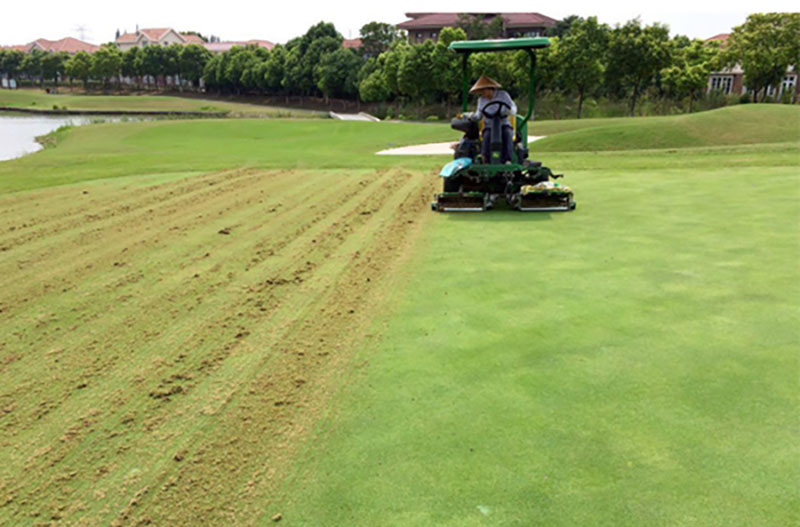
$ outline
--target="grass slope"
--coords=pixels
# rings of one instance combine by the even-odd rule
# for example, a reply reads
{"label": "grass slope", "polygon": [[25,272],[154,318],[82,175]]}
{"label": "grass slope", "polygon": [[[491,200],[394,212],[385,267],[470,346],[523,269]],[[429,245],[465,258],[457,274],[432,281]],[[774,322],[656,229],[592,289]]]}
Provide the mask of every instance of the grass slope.
{"label": "grass slope", "polygon": [[204,112],[229,112],[233,115],[248,115],[266,117],[311,117],[324,114],[317,112],[273,107],[244,103],[160,95],[137,95],[125,96],[49,94],[41,90],[27,89],[19,90],[0,90],[0,106],[43,109],[50,109],[57,105],[59,109],[78,110],[131,111],[181,111]]}
{"label": "grass slope", "polygon": [[572,151],[583,152],[594,151],[702,147],[763,143],[800,142],[800,106],[763,105],[738,105],[705,112],[676,116],[627,119],[601,119],[596,125],[588,125],[579,129],[569,129],[570,123],[551,122],[535,123],[531,132],[536,135],[551,135],[554,131],[558,134],[536,142],[536,150],[543,152]]}
{"label": "grass slope", "polygon": [[[0,163],[0,192],[23,190],[101,178],[168,173],[208,171],[236,167],[285,168],[351,168],[391,167],[399,162],[396,158],[373,155],[378,151],[389,147],[458,137],[456,133],[444,126],[402,123],[369,123],[310,119],[306,120],[213,119],[203,120],[94,124],[59,132],[58,146],[18,159]],[[431,166],[431,160],[407,161],[412,164]]]}

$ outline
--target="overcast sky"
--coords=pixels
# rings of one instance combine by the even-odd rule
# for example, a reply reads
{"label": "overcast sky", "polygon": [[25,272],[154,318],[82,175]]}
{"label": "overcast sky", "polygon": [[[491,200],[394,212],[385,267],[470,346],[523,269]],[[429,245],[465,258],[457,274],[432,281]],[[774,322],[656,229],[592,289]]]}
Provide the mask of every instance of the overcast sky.
{"label": "overcast sky", "polygon": [[404,12],[534,11],[559,19],[572,14],[598,17],[600,21],[613,25],[639,16],[645,24],[657,21],[668,24],[672,33],[704,38],[730,31],[731,27],[742,23],[750,12],[789,11],[796,10],[797,0],[725,1],[674,0],[651,2],[640,1],[599,2],[595,0],[560,0],[555,2],[507,1],[495,2],[464,0],[389,2],[372,1],[366,2],[305,1],[285,2],[220,2],[152,0],[117,1],[83,0],[40,0],[24,2],[6,2],[0,22],[0,45],[27,43],[37,38],[58,39],[69,35],[80,38],[83,25],[85,40],[98,44],[113,40],[116,29],[133,31],[138,23],[140,27],[172,27],[180,31],[192,30],[219,36],[224,40],[263,39],[282,43],[305,32],[309,26],[322,20],[332,22],[345,37],[357,37],[361,25],[373,20],[397,24],[405,20]]}

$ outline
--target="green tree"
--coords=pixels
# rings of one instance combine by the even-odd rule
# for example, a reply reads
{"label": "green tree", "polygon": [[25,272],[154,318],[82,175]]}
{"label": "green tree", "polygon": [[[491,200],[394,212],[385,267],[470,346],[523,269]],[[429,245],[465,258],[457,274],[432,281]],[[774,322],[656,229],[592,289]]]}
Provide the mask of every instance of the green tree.
{"label": "green tree", "polygon": [[678,99],[689,98],[689,113],[693,111],[694,102],[700,97],[706,88],[711,67],[719,49],[716,43],[696,39],[684,47],[680,41],[674,53],[673,65],[662,70],[661,75],[662,83],[668,94]]}
{"label": "green tree", "polygon": [[282,84],[289,93],[296,93],[302,95],[312,95],[318,92],[317,83],[319,79],[316,73],[316,67],[326,53],[331,53],[340,48],[343,38],[330,23],[320,22],[308,30],[306,34],[287,43],[288,56],[285,65],[285,74]]}
{"label": "green tree", "polygon": [[218,55],[213,55],[205,65],[203,72],[203,80],[207,88],[214,91],[219,92],[221,88],[221,82],[216,73],[220,70],[223,58],[223,54],[216,54]]}
{"label": "green tree", "polygon": [[800,13],[759,13],[749,15],[745,23],[735,28],[727,41],[722,61],[729,66],[739,63],[744,71],[744,82],[753,93],[753,101],[758,102],[760,92],[762,102],[769,86],[778,86],[790,65],[797,65],[799,61]]}
{"label": "green tree", "polygon": [[0,71],[4,73],[10,79],[15,77],[21,70],[21,66],[24,59],[24,55],[21,51],[12,49],[8,50],[5,50],[0,61]]}
{"label": "green tree", "polygon": [[162,68],[165,75],[172,77],[173,81],[179,86],[181,85],[179,76],[180,74],[180,54],[183,46],[179,44],[173,44],[162,48],[162,54],[161,58],[162,62]]}
{"label": "green tree", "polygon": [[462,13],[458,15],[456,27],[462,29],[469,40],[477,40],[501,38],[504,36],[504,19],[500,16],[494,16],[488,19],[486,15],[478,15]]}
{"label": "green tree", "polygon": [[282,91],[283,87],[282,83],[284,78],[287,53],[285,47],[278,45],[271,50],[268,58],[265,64],[264,75],[264,89],[269,93],[276,94]]}
{"label": "green tree", "polygon": [[395,25],[379,22],[370,22],[361,27],[360,32],[360,36],[362,43],[361,51],[365,56],[372,57],[376,56],[385,51],[396,41],[402,38],[402,32],[396,29]]}
{"label": "green tree", "polygon": [[244,74],[247,70],[256,66],[261,61],[253,48],[249,47],[234,47],[224,54],[229,55],[229,59],[225,65],[224,73],[223,77],[229,89],[233,91],[237,94],[241,94],[243,88],[245,88],[243,81]]}
{"label": "green tree", "polygon": [[629,115],[634,116],[636,103],[641,94],[653,81],[658,73],[671,62],[671,49],[667,27],[657,23],[643,28],[639,19],[633,19],[622,26],[618,26],[610,32],[606,78],[609,83],[624,90],[631,90]]}
{"label": "green tree", "polygon": [[158,82],[159,76],[164,74],[163,62],[162,60],[163,48],[156,45],[144,47],[139,53],[134,62],[136,69],[144,76],[152,78],[157,89],[159,85]]}
{"label": "green tree", "polygon": [[243,87],[250,92],[265,92],[265,78],[267,66],[267,61],[257,58],[248,64],[242,74],[240,80]]}
{"label": "green tree", "polygon": [[578,22],[582,22],[584,19],[577,15],[571,15],[559,20],[558,20],[554,26],[546,30],[546,36],[551,37],[563,37],[569,33],[573,25]]}
{"label": "green tree", "polygon": [[363,61],[356,53],[349,49],[341,48],[323,55],[315,73],[317,77],[317,87],[323,94],[327,102],[330,97],[349,98],[357,95],[357,76]]}
{"label": "green tree", "polygon": [[431,60],[434,72],[433,79],[438,98],[444,100],[447,106],[447,113],[449,117],[451,104],[459,100],[462,88],[462,55],[455,53],[448,49],[451,42],[466,39],[466,34],[462,29],[446,27],[442,29],[440,36],[432,51]]}
{"label": "green tree", "polygon": [[599,86],[603,78],[604,68],[603,60],[607,52],[609,29],[605,24],[599,24],[596,17],[590,17],[586,19],[578,19],[573,22],[570,29],[560,41],[557,59],[560,63],[561,80],[565,89],[577,92],[578,98],[577,118],[580,119],[584,100],[587,92]]}
{"label": "green tree", "polygon": [[416,101],[418,106],[417,111],[418,117],[421,118],[421,106],[427,97],[434,89],[434,74],[432,58],[432,54],[435,44],[430,40],[426,40],[421,44],[410,46],[408,50],[401,58],[398,70],[397,83],[399,91],[402,95],[409,97],[412,101]]}
{"label": "green tree", "polygon": [[88,81],[91,75],[92,69],[92,58],[86,51],[79,51],[67,61],[66,68],[66,74],[71,78],[80,80],[86,89],[88,86]]}
{"label": "green tree", "polygon": [[25,55],[21,63],[20,70],[33,81],[37,79],[43,84],[42,71],[42,60],[45,54],[45,53],[37,49],[34,49]]}
{"label": "green tree", "polygon": [[[517,97],[522,90],[518,89],[522,86],[516,74],[515,63],[516,52],[505,52],[481,53],[472,54],[469,58],[469,70],[471,73],[471,81],[475,81],[481,75],[485,75],[495,80],[500,83],[504,90],[508,91],[512,97]],[[527,86],[527,68],[525,75],[525,86]]]}
{"label": "green tree", "polygon": [[92,76],[103,80],[104,86],[108,86],[110,78],[120,75],[122,63],[122,56],[120,51],[113,45],[104,45],[92,54]]}
{"label": "green tree", "polygon": [[138,88],[140,87],[141,77],[141,72],[139,68],[142,62],[137,60],[141,51],[140,48],[135,46],[122,53],[121,75],[130,79],[135,79]]}
{"label": "green tree", "polygon": [[68,53],[64,52],[50,52],[43,55],[41,59],[41,68],[43,80],[52,79],[55,85],[58,85],[58,79],[64,75],[66,62],[70,57]]}
{"label": "green tree", "polygon": [[400,91],[398,82],[400,66],[404,56],[411,50],[411,46],[407,42],[401,41],[392,46],[391,48],[379,56],[379,63],[382,67],[384,75],[384,79],[387,87],[391,95],[399,95]]}
{"label": "green tree", "polygon": [[211,59],[211,53],[205,48],[198,44],[188,44],[180,49],[179,60],[179,67],[180,75],[185,79],[191,82],[194,87],[197,87],[199,81],[203,74],[206,63]]}
{"label": "green tree", "polygon": [[387,101],[390,95],[383,73],[379,70],[375,70],[369,74],[366,78],[361,81],[359,85],[359,95],[361,99],[366,102],[382,102]]}

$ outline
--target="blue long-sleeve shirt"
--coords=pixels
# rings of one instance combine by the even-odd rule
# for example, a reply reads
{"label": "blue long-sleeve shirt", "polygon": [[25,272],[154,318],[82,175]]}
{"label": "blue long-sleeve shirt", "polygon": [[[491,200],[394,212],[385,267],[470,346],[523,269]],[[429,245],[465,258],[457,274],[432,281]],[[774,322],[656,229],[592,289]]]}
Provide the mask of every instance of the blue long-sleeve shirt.
{"label": "blue long-sleeve shirt", "polygon": [[[494,105],[490,111],[493,113],[499,109],[507,114],[517,114],[517,107],[516,105],[508,93],[504,90],[496,89],[491,100],[482,96],[478,98],[477,113],[483,117],[482,111],[485,106],[491,102],[499,100],[506,103],[511,107],[510,111],[501,105]],[[486,129],[492,130],[492,119],[485,118],[484,128]],[[501,125],[511,125],[508,116],[501,118]]]}

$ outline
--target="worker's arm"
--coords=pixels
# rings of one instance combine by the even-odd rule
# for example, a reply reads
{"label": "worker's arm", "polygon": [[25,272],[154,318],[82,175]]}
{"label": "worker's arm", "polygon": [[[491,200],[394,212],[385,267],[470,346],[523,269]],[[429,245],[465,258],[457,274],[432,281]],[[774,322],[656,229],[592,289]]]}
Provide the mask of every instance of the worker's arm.
{"label": "worker's arm", "polygon": [[498,98],[509,105],[510,109],[507,113],[513,114],[517,114],[517,107],[513,100],[507,92],[503,90],[498,94],[499,96]]}
{"label": "worker's arm", "polygon": [[482,115],[483,106],[485,106],[485,104],[483,104],[485,99],[482,97],[478,97],[476,114],[477,113],[479,116],[483,116]]}

